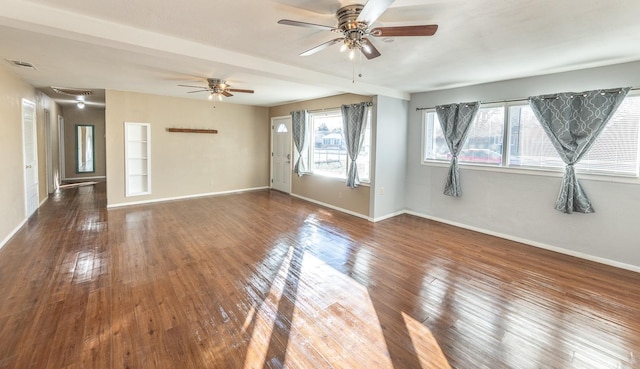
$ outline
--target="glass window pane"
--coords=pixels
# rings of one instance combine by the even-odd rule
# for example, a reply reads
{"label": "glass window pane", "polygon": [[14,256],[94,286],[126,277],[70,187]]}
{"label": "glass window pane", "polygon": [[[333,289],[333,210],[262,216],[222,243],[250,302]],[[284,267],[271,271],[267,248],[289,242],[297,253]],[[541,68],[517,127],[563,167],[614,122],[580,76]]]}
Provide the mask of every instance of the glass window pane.
{"label": "glass window pane", "polygon": [[430,111],[425,114],[424,121],[424,154],[423,156],[424,160],[432,160],[449,161],[451,157],[450,152],[446,143],[437,115],[436,111]]}
{"label": "glass window pane", "polygon": [[358,169],[358,175],[361,182],[370,182],[370,156],[371,134],[371,109],[368,109],[364,141],[358,156],[356,162]]}
{"label": "glass window pane", "polygon": [[458,157],[460,162],[465,163],[487,164],[494,165],[501,165],[502,161],[502,153],[504,129],[504,106],[494,107],[480,108],[476,117],[470,128],[469,134],[467,140]]}
{"label": "glass window pane", "polygon": [[347,164],[347,154],[345,142],[342,131],[342,118],[339,112],[337,113],[320,113],[311,115],[312,131],[312,142],[313,144],[311,152],[312,158],[311,164],[313,173],[323,175],[342,178],[346,178]]}
{"label": "glass window pane", "polygon": [[518,166],[542,168],[563,168],[564,164],[535,116],[529,105],[510,106],[510,115],[509,119],[510,127],[510,141],[509,145],[510,149],[509,162],[509,166]]}
{"label": "glass window pane", "polygon": [[[501,165],[504,128],[504,106],[494,107],[480,108],[477,116],[470,128],[470,132],[459,156],[460,162],[467,163],[497,165]],[[436,112],[427,112],[425,116],[424,125],[424,160],[435,160],[448,161],[452,158],[445,140]]]}
{"label": "glass window pane", "polygon": [[600,172],[621,175],[638,176],[638,144],[640,121],[640,96],[626,97],[598,137],[590,150],[580,161],[576,166],[577,169],[596,173]]}
{"label": "glass window pane", "polygon": [[[632,96],[625,99],[594,143],[591,149],[576,166],[577,171],[596,173],[632,176],[638,176],[638,150],[640,118],[640,96]],[[564,164],[533,113],[529,105],[510,106],[510,116],[509,121],[511,134],[510,139],[510,145],[509,166],[515,166],[546,168],[564,168]]]}

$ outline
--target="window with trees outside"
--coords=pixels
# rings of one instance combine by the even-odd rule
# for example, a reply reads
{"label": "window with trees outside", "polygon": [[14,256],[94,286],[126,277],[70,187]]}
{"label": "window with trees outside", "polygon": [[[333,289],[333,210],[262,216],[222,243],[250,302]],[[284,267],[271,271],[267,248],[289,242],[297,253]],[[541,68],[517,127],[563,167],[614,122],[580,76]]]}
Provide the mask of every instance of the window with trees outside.
{"label": "window with trees outside", "polygon": [[[313,174],[345,179],[347,175],[348,165],[350,161],[347,151],[343,131],[343,125],[341,111],[339,109],[323,112],[314,112],[310,113],[310,148],[309,152],[310,156],[310,170]],[[358,157],[356,161],[358,169],[358,174],[361,182],[369,182],[370,160],[371,126],[371,116],[370,109],[368,109],[364,142]]]}
{"label": "window with trees outside", "polygon": [[[461,164],[529,169],[556,170],[563,170],[564,164],[526,101],[498,104],[482,106],[470,128],[470,132],[458,158]],[[594,143],[591,149],[575,167],[578,172],[629,177],[639,177],[640,95],[629,95],[625,99]],[[425,111],[423,118],[423,163],[449,161],[451,156],[434,109]]]}

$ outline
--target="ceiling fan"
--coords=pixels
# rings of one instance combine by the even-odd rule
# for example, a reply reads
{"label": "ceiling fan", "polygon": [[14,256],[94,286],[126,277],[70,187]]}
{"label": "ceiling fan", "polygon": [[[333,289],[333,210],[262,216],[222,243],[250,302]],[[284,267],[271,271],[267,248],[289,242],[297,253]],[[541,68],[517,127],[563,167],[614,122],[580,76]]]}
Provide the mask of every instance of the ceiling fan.
{"label": "ceiling fan", "polygon": [[210,92],[209,99],[216,97],[220,100],[222,99],[222,96],[229,97],[234,96],[230,92],[249,93],[254,93],[254,90],[242,89],[236,89],[230,88],[230,85],[226,81],[216,78],[207,78],[208,87],[199,86],[185,85],[180,84],[177,86],[185,87],[198,88],[198,90],[190,91],[186,93]]}
{"label": "ceiling fan", "polygon": [[327,30],[340,34],[342,36],[321,44],[300,54],[300,56],[306,56],[314,54],[337,43],[342,43],[341,51],[350,50],[350,57],[353,57],[354,50],[360,50],[368,60],[382,55],[367,36],[378,37],[429,36],[433,36],[437,30],[439,25],[423,25],[370,28],[373,23],[384,13],[394,0],[369,0],[365,5],[357,4],[344,6],[337,10],[336,15],[338,22],[337,27],[316,24],[286,19],[279,20],[278,24]]}

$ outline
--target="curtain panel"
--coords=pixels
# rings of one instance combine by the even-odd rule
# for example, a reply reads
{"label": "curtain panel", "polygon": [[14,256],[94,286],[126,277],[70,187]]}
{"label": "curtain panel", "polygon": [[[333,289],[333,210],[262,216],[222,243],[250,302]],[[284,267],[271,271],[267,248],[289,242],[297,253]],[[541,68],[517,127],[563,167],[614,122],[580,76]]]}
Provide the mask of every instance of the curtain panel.
{"label": "curtain panel", "polygon": [[450,167],[445,186],[444,193],[446,196],[458,197],[462,195],[458,163],[458,157],[468,135],[471,124],[475,118],[480,106],[480,102],[470,102],[468,103],[462,103],[436,106],[437,115],[448,147],[452,155]]}
{"label": "curtain panel", "polygon": [[309,115],[307,110],[291,111],[292,123],[292,134],[295,147],[298,154],[293,171],[300,177],[309,172],[306,164],[306,160],[308,157],[308,139],[307,135],[308,119]]}
{"label": "curtain panel", "polygon": [[360,183],[358,174],[356,161],[364,141],[364,134],[366,126],[367,110],[369,103],[363,102],[362,103],[350,105],[342,105],[341,109],[343,124],[343,133],[345,140],[348,155],[350,159],[347,175],[346,185],[351,188],[356,188]]}
{"label": "curtain panel", "polygon": [[611,90],[595,90],[576,93],[572,92],[530,97],[529,103],[535,115],[561,158],[566,165],[560,192],[556,201],[555,209],[564,213],[571,214],[572,212],[591,213],[595,211],[576,177],[574,166],[589,150],[595,141],[628,93],[629,88],[619,88]]}

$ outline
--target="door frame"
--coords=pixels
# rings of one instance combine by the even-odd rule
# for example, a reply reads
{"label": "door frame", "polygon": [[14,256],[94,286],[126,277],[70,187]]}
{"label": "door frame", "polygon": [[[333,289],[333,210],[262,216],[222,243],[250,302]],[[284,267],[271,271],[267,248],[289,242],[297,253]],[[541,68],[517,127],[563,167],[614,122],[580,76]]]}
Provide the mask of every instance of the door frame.
{"label": "door frame", "polygon": [[53,161],[53,143],[54,141],[52,133],[52,127],[50,110],[45,108],[44,111],[45,138],[46,150],[46,169],[47,191],[48,194],[54,193],[58,186],[55,180],[54,174]]}
{"label": "door frame", "polygon": [[[274,121],[276,120],[290,118],[288,119],[292,119],[290,115],[286,115],[284,116],[270,117],[271,130],[270,149],[270,176],[269,185],[270,189],[273,189],[274,159],[274,148],[275,126]],[[292,194],[292,180],[293,176],[292,173],[292,169],[294,158],[293,149],[294,145],[291,139],[291,161],[290,159],[288,174],[289,172],[289,186],[287,194]],[[289,133],[292,138],[292,123]]]}
{"label": "door frame", "polygon": [[59,182],[66,180],[65,157],[65,142],[64,138],[65,132],[65,127],[64,118],[62,115],[58,115],[58,133],[59,139],[58,137],[59,160]]}
{"label": "door frame", "polygon": [[[21,104],[21,118],[22,140],[23,168],[24,201],[26,218],[29,218],[38,209],[40,202],[39,195],[38,156],[37,129],[37,114],[35,102],[23,98]],[[29,194],[28,187],[29,187],[26,168],[27,164],[26,150],[25,141],[26,137],[25,126],[25,105],[30,105],[33,110],[32,122],[33,128],[32,127],[34,154],[34,175],[35,183],[36,205],[32,211],[29,207]]]}

